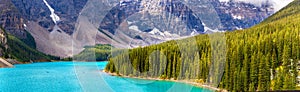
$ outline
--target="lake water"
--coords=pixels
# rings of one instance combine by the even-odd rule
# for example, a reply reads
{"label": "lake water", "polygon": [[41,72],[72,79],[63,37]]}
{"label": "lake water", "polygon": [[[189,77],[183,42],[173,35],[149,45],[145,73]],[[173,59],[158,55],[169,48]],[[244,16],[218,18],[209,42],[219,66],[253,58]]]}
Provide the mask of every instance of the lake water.
{"label": "lake water", "polygon": [[0,92],[167,92],[165,91],[174,92],[212,92],[212,90],[205,89],[182,83],[171,82],[165,81],[141,80],[142,79],[124,78],[115,76],[111,76],[107,74],[99,71],[103,70],[107,62],[51,62],[47,63],[37,63],[29,64],[17,65],[13,68],[4,68],[0,69]]}

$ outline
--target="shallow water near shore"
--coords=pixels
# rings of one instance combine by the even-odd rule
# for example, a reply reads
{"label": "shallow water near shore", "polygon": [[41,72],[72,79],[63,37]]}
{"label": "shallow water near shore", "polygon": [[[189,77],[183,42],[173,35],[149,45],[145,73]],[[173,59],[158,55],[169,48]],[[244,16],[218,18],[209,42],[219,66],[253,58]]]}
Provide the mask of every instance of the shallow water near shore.
{"label": "shallow water near shore", "polygon": [[[0,92],[83,92],[88,90],[97,92],[101,91],[102,92],[111,92],[109,91],[118,92],[167,92],[165,91],[174,92],[213,92],[213,90],[202,88],[187,84],[167,81],[160,81],[148,80],[129,78],[125,78],[116,76],[112,76],[108,74],[100,71],[104,69],[107,62],[49,62],[45,63],[37,63],[29,64],[17,65],[13,68],[4,68],[0,69]],[[85,67],[78,70],[82,71],[86,71],[84,76],[81,77],[91,80],[99,80],[96,78],[102,78],[100,79],[105,80],[100,83],[96,83],[100,81],[91,82],[91,85],[98,84],[99,88],[94,90],[93,87],[85,86],[83,85],[89,85],[89,81],[85,83],[79,76],[81,76],[78,71],[77,67]],[[89,77],[89,72],[91,72],[99,74],[97,75],[93,77]]]}

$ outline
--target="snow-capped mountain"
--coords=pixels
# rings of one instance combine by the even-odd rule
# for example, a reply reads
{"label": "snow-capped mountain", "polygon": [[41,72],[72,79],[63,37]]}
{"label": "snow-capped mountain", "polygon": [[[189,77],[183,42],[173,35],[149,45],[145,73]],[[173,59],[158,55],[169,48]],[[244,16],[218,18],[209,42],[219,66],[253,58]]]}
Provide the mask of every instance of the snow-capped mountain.
{"label": "snow-capped mountain", "polygon": [[[100,25],[101,33],[105,34],[109,34],[108,37],[115,37],[110,40],[116,41],[115,46],[122,47],[135,47],[149,45],[158,43],[163,42],[167,40],[182,38],[199,34],[214,32],[237,30],[248,28],[262,21],[266,18],[274,13],[275,11],[271,3],[262,3],[260,7],[254,4],[243,2],[235,2],[231,1],[225,2],[220,2],[217,0],[207,0],[205,3],[205,0],[191,0],[187,2],[178,0],[161,0],[157,1],[147,0],[125,0],[127,1],[122,1],[110,10],[109,14],[106,14],[103,20]],[[133,42],[140,42],[138,43],[131,43]],[[138,36],[138,39],[134,38]]]}
{"label": "snow-capped mountain", "polygon": [[225,3],[232,2],[236,2],[234,3],[238,2],[242,2],[252,4],[259,7],[265,4],[267,4],[272,5],[272,9],[273,7],[275,11],[279,11],[280,9],[284,7],[288,4],[292,2],[294,0],[219,0],[219,1],[224,3],[225,1]]}
{"label": "snow-capped mountain", "polygon": [[[38,0],[0,0],[0,17],[0,25],[6,29],[10,33],[24,40],[28,31],[33,36],[36,42],[36,49],[45,53],[58,56],[69,56],[74,54],[74,47],[79,49],[76,53],[80,52],[85,45],[106,44],[111,44],[117,47],[127,48],[150,45],[174,39],[178,39],[211,32],[228,31],[237,30],[247,28],[259,23],[269,16],[273,14],[279,9],[288,4],[289,2],[280,3],[280,8],[277,1],[267,0],[258,3],[247,0],[120,0]],[[79,46],[74,46],[75,43]]]}

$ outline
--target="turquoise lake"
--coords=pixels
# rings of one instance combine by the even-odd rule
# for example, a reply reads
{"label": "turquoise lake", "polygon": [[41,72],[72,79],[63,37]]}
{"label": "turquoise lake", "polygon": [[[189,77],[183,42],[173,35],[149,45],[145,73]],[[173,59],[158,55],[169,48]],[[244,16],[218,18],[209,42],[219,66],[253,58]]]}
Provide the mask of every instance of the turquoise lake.
{"label": "turquoise lake", "polygon": [[107,62],[49,62],[45,63],[37,63],[29,64],[17,65],[13,68],[4,68],[0,69],[0,92],[212,92],[212,90],[202,88],[182,83],[163,81],[145,80],[129,78],[124,78],[115,76],[111,76],[105,73],[101,72],[104,69]]}

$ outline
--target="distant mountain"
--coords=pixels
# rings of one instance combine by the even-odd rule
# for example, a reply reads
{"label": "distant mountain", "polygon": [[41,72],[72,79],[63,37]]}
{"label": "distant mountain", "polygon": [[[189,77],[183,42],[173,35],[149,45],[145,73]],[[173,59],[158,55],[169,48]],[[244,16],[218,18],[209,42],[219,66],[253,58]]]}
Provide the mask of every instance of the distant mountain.
{"label": "distant mountain", "polygon": [[[267,3],[260,6],[259,7],[255,5],[249,3],[239,2],[220,2],[217,0],[211,0],[205,3],[205,1],[191,1],[190,4],[185,4],[179,0],[175,0],[167,1],[169,0],[152,1],[142,0],[144,1],[126,0],[121,2],[110,10],[103,20],[100,25],[100,33],[105,35],[108,37],[99,37],[101,38],[114,40],[110,43],[115,43],[116,47],[132,47],[145,46],[153,44],[160,43],[164,41],[169,40],[187,37],[205,33],[221,31],[227,31],[248,28],[262,21],[266,18],[271,15],[275,12],[271,4]],[[100,40],[99,44],[100,43],[108,43]]]}
{"label": "distant mountain", "polygon": [[11,1],[12,0],[1,0],[0,3],[0,26],[4,27],[5,29],[9,31],[9,33],[10,33],[19,37],[20,38],[26,38],[26,34],[24,30],[25,30],[24,24],[25,24],[27,20],[24,19],[22,15],[19,11],[14,5]]}
{"label": "distant mountain", "polygon": [[[262,21],[269,16],[275,13],[272,3],[265,3],[259,6],[245,2],[221,2],[218,0],[208,0],[206,1],[192,0],[187,3],[182,2],[179,0],[161,0],[157,1],[139,0],[110,0],[109,2],[104,0],[30,0],[1,0],[0,5],[1,14],[0,23],[9,33],[24,40],[28,31],[33,36],[36,44],[36,49],[48,54],[64,57],[79,53],[86,46],[98,44],[111,44],[119,48],[130,47],[145,46],[155,44],[174,39],[178,39],[201,34],[219,31],[230,31],[232,30],[248,28]],[[102,11],[107,5],[113,7],[105,14],[96,15]],[[74,53],[74,43],[78,44]],[[103,20],[96,19],[94,18],[103,18]],[[120,29],[119,33],[115,32]],[[86,20],[82,16],[87,17]]]}

